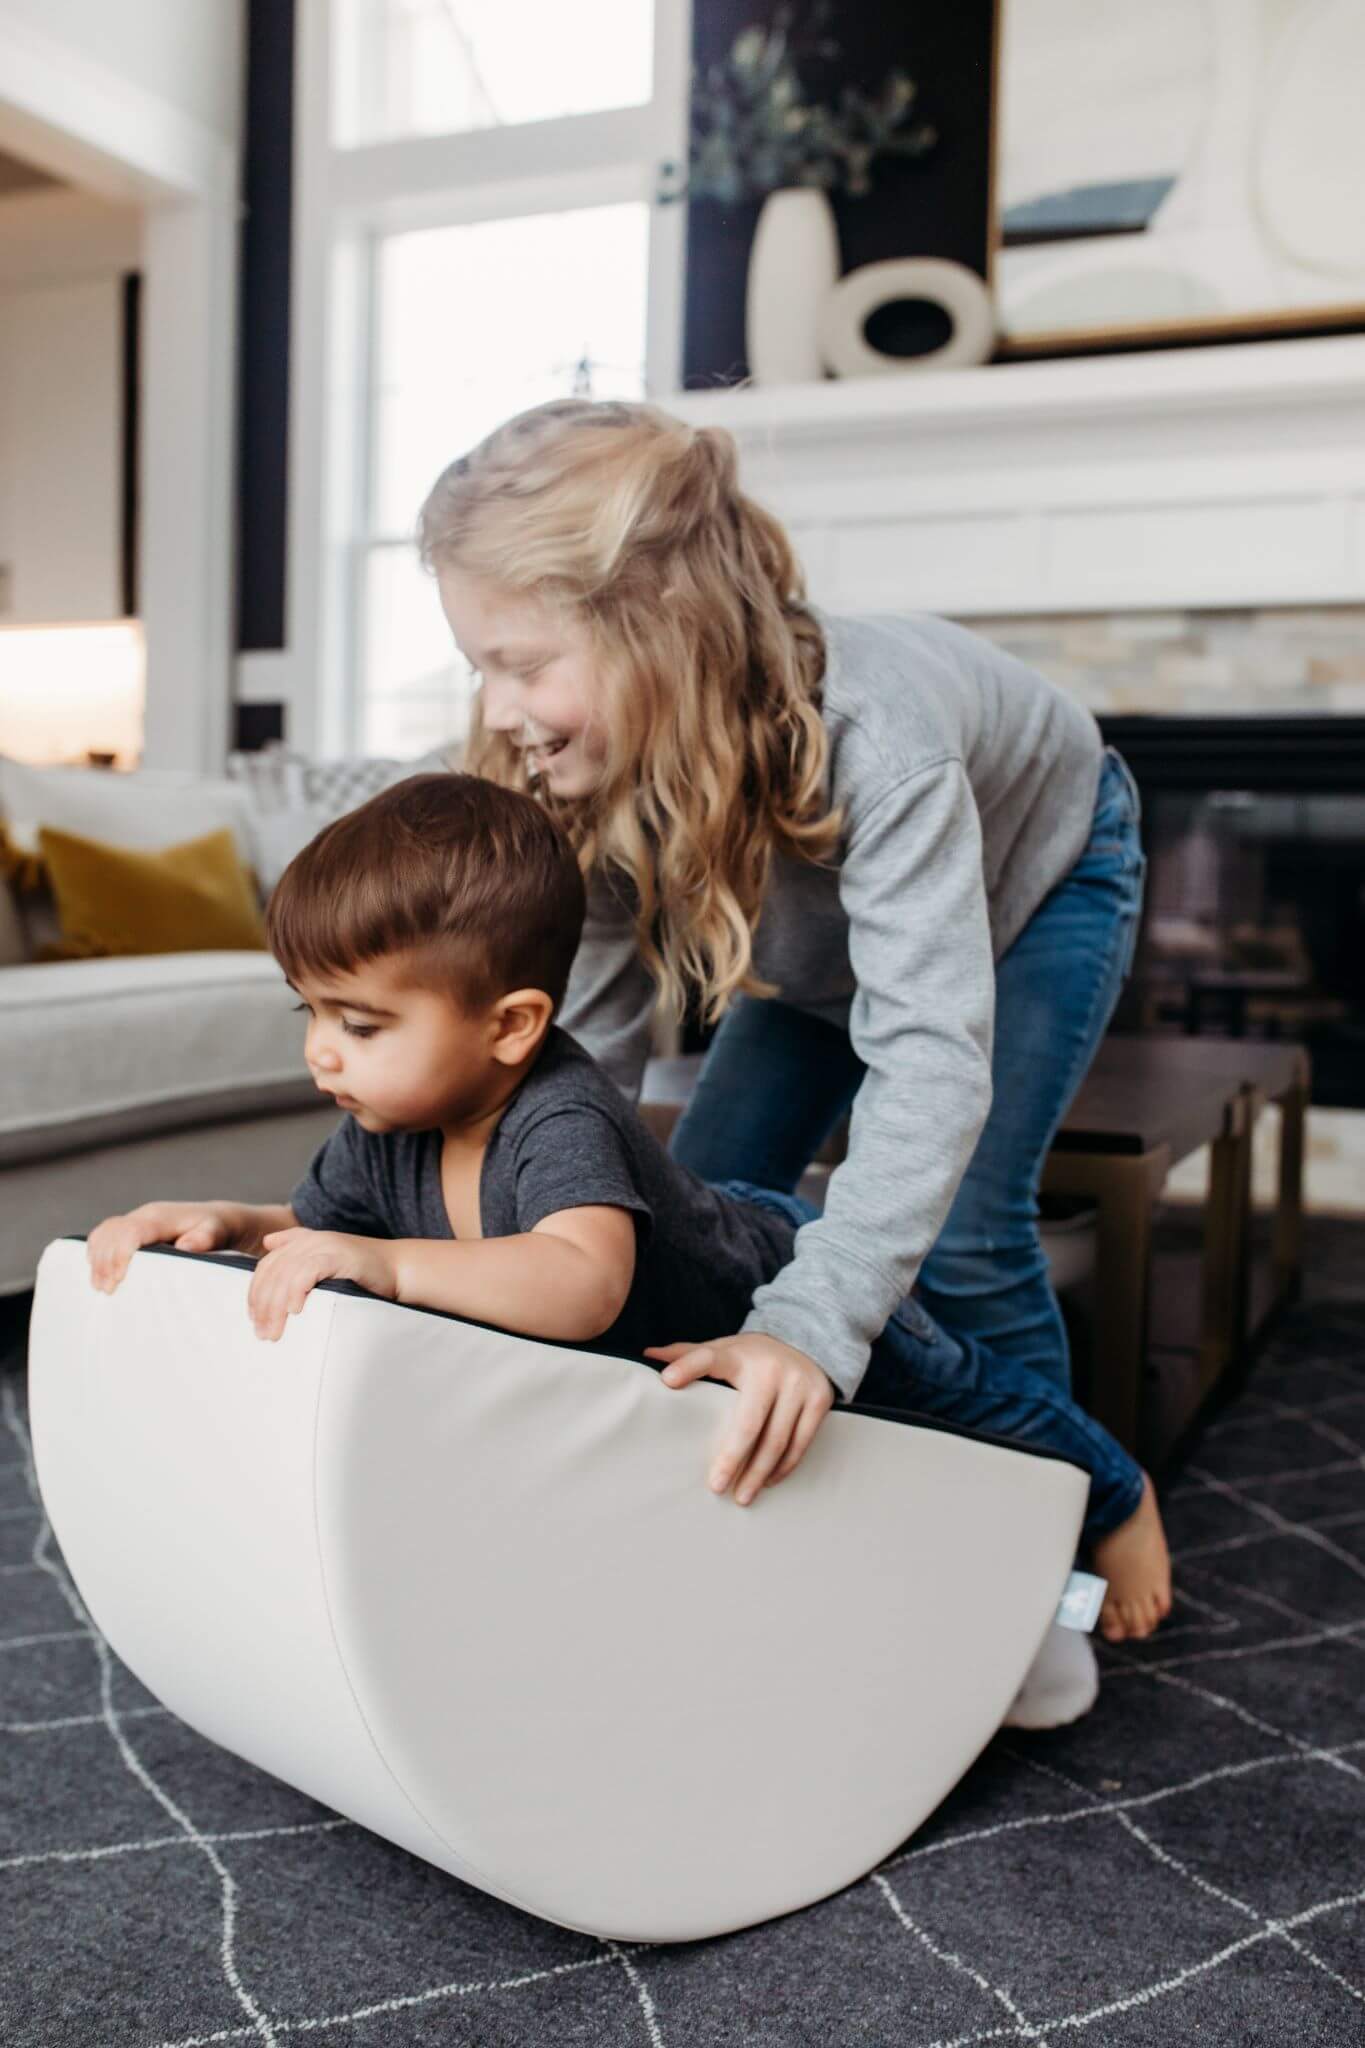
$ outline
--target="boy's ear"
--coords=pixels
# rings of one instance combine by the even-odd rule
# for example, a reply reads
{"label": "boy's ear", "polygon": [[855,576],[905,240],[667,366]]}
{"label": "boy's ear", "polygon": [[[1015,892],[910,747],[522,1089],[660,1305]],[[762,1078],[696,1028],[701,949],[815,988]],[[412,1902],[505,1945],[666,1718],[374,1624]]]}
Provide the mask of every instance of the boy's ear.
{"label": "boy's ear", "polygon": [[527,988],[513,991],[499,999],[494,1008],[495,1037],[492,1047],[493,1058],[507,1064],[518,1064],[532,1056],[543,1039],[552,1019],[554,1005],[546,992]]}

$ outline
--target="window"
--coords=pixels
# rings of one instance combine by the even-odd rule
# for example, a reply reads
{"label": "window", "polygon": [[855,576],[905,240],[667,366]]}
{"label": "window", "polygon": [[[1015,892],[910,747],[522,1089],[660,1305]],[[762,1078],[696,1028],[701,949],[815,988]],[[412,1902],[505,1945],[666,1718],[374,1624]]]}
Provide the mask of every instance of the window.
{"label": "window", "polygon": [[651,0],[593,0],[588,10],[563,0],[340,0],[332,115],[334,136],[341,147],[414,135],[462,132],[642,105],[651,99],[654,14]]}
{"label": "window", "polygon": [[508,415],[575,389],[597,396],[640,397],[644,391],[649,210],[637,203],[408,232],[383,239],[375,253],[375,370],[371,390],[370,532],[364,545],[362,751],[405,755],[464,735],[471,679],[456,663],[433,583],[416,565],[410,536],[417,509],[440,468]]}
{"label": "window", "polygon": [[321,397],[310,394],[326,473],[322,502],[331,509],[322,589],[321,732],[332,750],[413,756],[464,737],[473,681],[455,654],[432,581],[417,565],[413,537],[417,512],[438,471],[509,415],[556,395],[665,396],[678,388],[684,210],[654,205],[661,163],[685,148],[689,10],[685,0],[596,0],[588,11],[553,0],[307,0],[314,29],[304,62],[325,62],[326,91],[312,94],[314,212],[333,257],[323,338],[331,372]]}

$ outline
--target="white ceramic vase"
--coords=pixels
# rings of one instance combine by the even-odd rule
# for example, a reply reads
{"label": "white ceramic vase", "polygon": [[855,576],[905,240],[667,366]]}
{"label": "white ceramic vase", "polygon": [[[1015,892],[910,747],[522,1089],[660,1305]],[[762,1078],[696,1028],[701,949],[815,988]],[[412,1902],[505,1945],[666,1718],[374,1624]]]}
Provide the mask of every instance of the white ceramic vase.
{"label": "white ceramic vase", "polygon": [[[817,340],[823,364],[837,377],[909,373],[979,364],[988,360],[995,343],[995,318],[990,294],[983,280],[960,263],[932,257],[889,259],[860,267],[843,277],[827,294],[817,319]],[[866,325],[875,311],[900,299],[925,301],[941,308],[950,320],[948,340],[918,355],[902,356],[880,352],[867,340]]]}
{"label": "white ceramic vase", "polygon": [[746,350],[751,376],[760,385],[820,380],[825,375],[817,338],[820,308],[839,276],[839,248],[833,212],[825,192],[815,186],[778,189],[767,196],[760,211],[749,261],[746,292]]}

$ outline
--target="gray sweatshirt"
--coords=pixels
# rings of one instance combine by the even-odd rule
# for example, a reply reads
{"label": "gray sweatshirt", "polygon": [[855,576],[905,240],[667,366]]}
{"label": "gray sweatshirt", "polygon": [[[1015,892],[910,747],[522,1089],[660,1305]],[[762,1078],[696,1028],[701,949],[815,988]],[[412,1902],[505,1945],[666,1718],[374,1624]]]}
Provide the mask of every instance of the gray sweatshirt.
{"label": "gray sweatshirt", "polygon": [[[814,1358],[850,1400],[866,1369],[870,1347],[910,1289],[943,1224],[990,1107],[995,964],[1080,853],[1090,832],[1103,750],[1092,716],[1027,666],[965,629],[927,614],[843,617],[817,612],[828,642],[822,716],[830,737],[829,798],[845,812],[842,842],[829,868],[777,858],[754,940],[754,968],[788,1003],[843,1026],[867,1071],[853,1103],[847,1156],[830,1177],[823,1216],[797,1232],[793,1260],[755,1294],[743,1330],[771,1334]],[[604,884],[590,885],[588,920],[560,1020],[635,1100],[649,1051],[655,988],[638,954],[629,907]]]}

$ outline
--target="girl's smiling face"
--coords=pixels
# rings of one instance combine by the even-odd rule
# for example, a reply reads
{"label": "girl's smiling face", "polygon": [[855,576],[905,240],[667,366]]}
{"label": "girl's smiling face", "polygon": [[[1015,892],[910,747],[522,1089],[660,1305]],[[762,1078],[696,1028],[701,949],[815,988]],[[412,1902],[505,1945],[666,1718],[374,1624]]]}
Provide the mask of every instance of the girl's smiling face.
{"label": "girl's smiling face", "polygon": [[586,623],[525,594],[509,591],[448,566],[436,578],[443,610],[458,649],[480,676],[484,730],[505,734],[520,753],[528,775],[561,799],[589,796],[600,785],[606,743],[596,712],[595,657]]}

